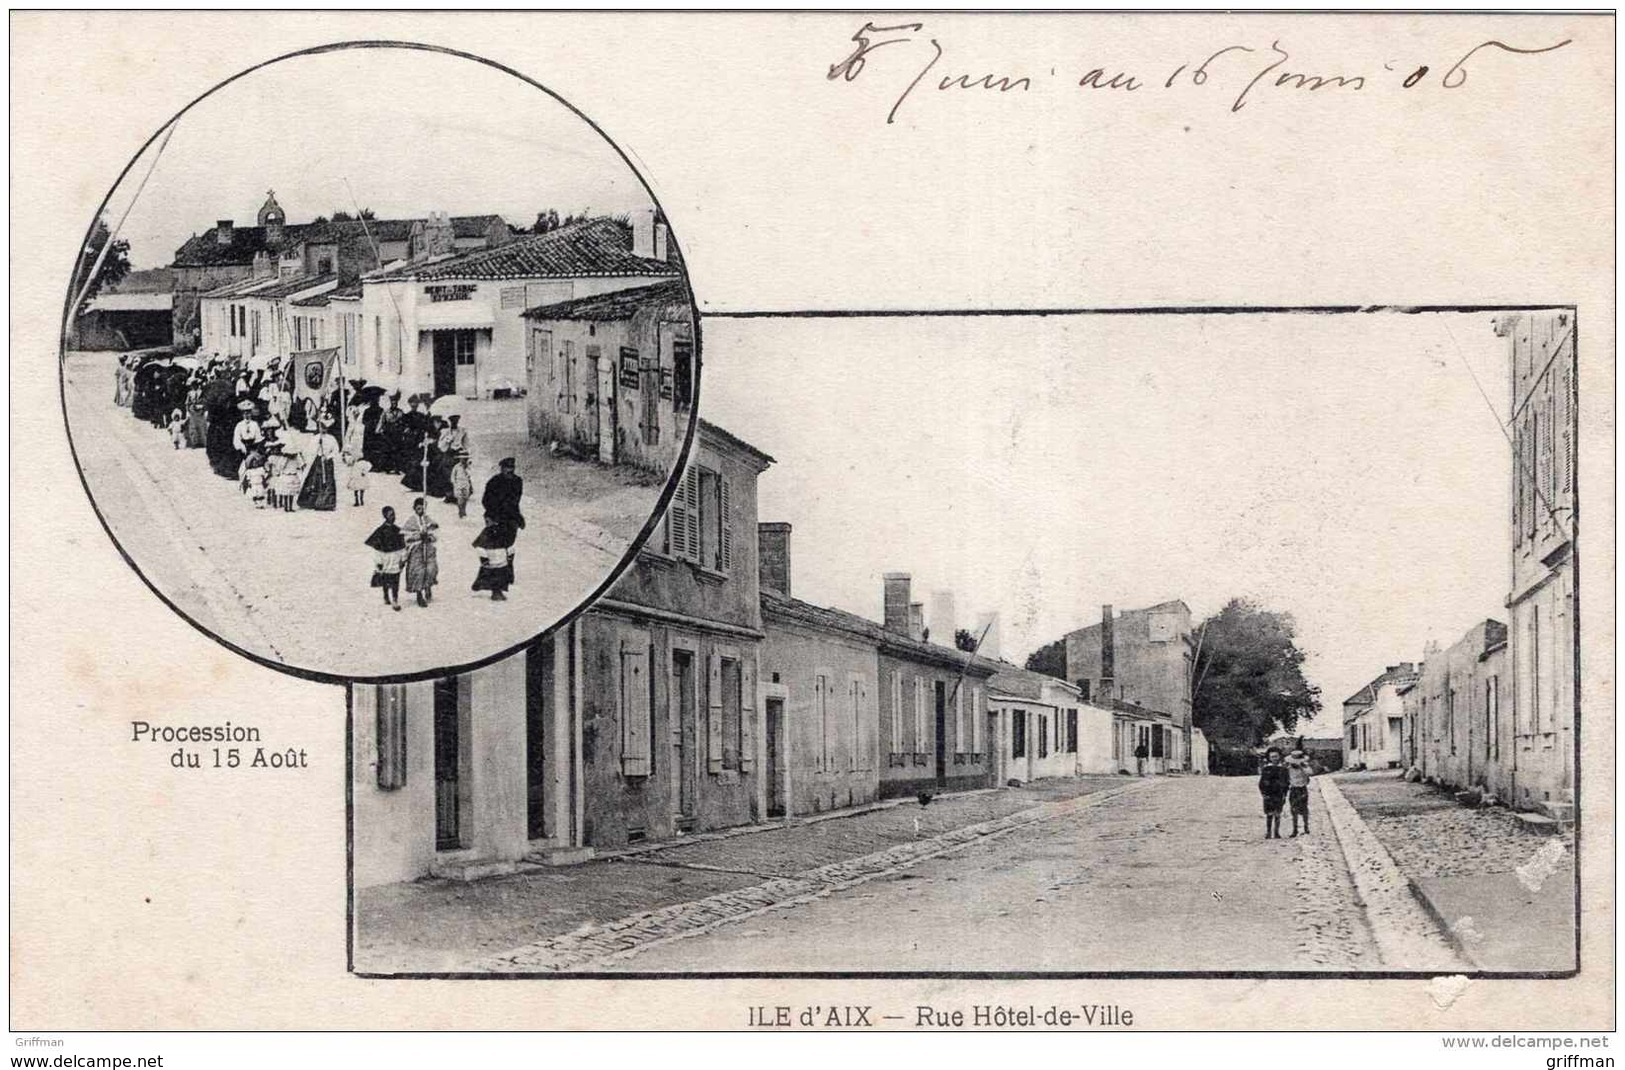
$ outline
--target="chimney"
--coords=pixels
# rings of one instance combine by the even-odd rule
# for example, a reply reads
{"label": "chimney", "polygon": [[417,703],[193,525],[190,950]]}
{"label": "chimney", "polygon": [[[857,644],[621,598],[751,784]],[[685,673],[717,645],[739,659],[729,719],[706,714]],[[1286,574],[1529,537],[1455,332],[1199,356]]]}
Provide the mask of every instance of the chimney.
{"label": "chimney", "polygon": [[999,614],[995,610],[978,615],[972,637],[982,640],[977,654],[993,659],[1002,658]]}
{"label": "chimney", "polygon": [[939,590],[932,592],[928,620],[931,637],[940,645],[953,647],[956,629],[955,599],[952,591]]}
{"label": "chimney", "polygon": [[925,637],[924,610],[924,603],[914,602],[909,604],[909,624],[908,633],[911,638],[917,641],[924,641]]}
{"label": "chimney", "polygon": [[423,246],[422,253],[423,257],[433,257],[447,255],[455,251],[455,238],[454,231],[447,212],[431,212],[421,225]]}
{"label": "chimney", "polygon": [[910,631],[910,619],[909,614],[911,577],[909,573],[901,572],[884,573],[884,615],[883,620],[886,630],[899,634],[908,635]]}
{"label": "chimney", "polygon": [[1101,692],[1103,697],[1110,698],[1115,695],[1115,653],[1113,608],[1110,604],[1102,605],[1101,645]]}
{"label": "chimney", "polygon": [[229,219],[217,220],[215,231],[217,243],[223,246],[229,246],[233,242],[234,228],[233,221]]}
{"label": "chimney", "polygon": [[653,259],[664,262],[669,259],[668,249],[669,233],[667,225],[663,222],[657,222],[654,226],[654,246]]}
{"label": "chimney", "polygon": [[787,596],[791,596],[791,538],[792,528],[789,523],[774,522],[758,524],[759,556],[759,584],[762,589],[776,592]]}
{"label": "chimney", "polygon": [[657,259],[655,245],[655,211],[651,208],[632,211],[631,216],[633,235],[632,254],[646,259]]}
{"label": "chimney", "polygon": [[278,265],[272,261],[267,251],[261,250],[254,254],[252,269],[252,277],[258,279],[274,277],[278,275]]}

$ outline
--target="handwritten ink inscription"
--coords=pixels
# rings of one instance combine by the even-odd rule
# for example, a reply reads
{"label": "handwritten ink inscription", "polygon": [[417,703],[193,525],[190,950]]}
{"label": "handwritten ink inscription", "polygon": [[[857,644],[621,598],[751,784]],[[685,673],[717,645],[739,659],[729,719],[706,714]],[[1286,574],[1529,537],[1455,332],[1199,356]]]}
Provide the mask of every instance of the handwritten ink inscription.
{"label": "handwritten ink inscription", "polygon": [[1458,89],[1468,83],[1469,61],[1478,63],[1499,52],[1523,57],[1556,51],[1571,43],[1570,39],[1540,47],[1519,47],[1494,39],[1474,45],[1437,76],[1429,63],[1384,62],[1381,72],[1313,67],[1295,59],[1278,38],[1265,47],[1234,43],[1216,49],[1192,67],[1190,62],[1178,64],[1160,83],[1137,72],[1102,65],[1091,67],[1078,76],[1052,67],[1041,71],[956,69],[940,39],[928,34],[923,21],[880,26],[868,21],[850,38],[851,52],[827,69],[827,80],[851,83],[863,76],[873,56],[888,48],[887,77],[895,77],[900,88],[885,118],[893,124],[905,103],[924,95],[968,92],[1020,98],[1043,86],[1057,84],[1104,95],[1124,96],[1149,88],[1215,87],[1229,96],[1229,111],[1236,114],[1271,91],[1331,95],[1394,87],[1401,90]]}

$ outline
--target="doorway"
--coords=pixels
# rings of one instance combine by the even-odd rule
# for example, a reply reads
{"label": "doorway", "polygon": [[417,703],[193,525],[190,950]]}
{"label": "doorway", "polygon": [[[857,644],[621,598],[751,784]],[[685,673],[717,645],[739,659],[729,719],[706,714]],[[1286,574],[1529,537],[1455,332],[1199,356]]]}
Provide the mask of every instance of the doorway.
{"label": "doorway", "polygon": [[596,362],[597,374],[597,400],[598,458],[601,463],[612,465],[616,463],[618,437],[617,370],[613,359],[601,359]]}
{"label": "doorway", "polygon": [[437,850],[454,850],[462,847],[460,794],[461,784],[461,750],[462,742],[459,719],[457,679],[453,678],[435,680],[433,690],[435,796],[435,841]]}
{"label": "doorway", "polygon": [[946,785],[947,780],[946,757],[946,682],[939,680],[934,684],[935,708],[935,760],[936,782],[939,787]]}
{"label": "doorway", "polygon": [[546,838],[549,834],[547,810],[545,703],[552,686],[552,640],[546,640],[525,649],[525,667],[527,826],[527,838],[534,840]]}
{"label": "doorway", "polygon": [[452,394],[467,398],[477,398],[476,332],[472,330],[440,330],[432,333],[434,377],[434,393],[436,397]]}
{"label": "doorway", "polygon": [[672,653],[672,682],[675,699],[671,713],[672,793],[673,815],[680,829],[692,824],[696,811],[696,788],[694,762],[696,730],[695,717],[696,710],[694,652],[675,648]]}
{"label": "doorway", "polygon": [[780,698],[767,698],[766,706],[767,816],[772,817],[782,817],[786,815],[787,805],[785,785],[786,761],[783,752],[785,734],[784,717],[784,701]]}

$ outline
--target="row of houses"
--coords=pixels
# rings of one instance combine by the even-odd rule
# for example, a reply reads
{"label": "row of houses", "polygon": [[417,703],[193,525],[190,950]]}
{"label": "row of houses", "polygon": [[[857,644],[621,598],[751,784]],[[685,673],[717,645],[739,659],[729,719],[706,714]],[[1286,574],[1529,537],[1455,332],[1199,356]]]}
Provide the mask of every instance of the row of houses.
{"label": "row of houses", "polygon": [[1393,664],[1344,702],[1345,763],[1352,767],[1404,769],[1447,788],[1476,789],[1520,810],[1537,810],[1562,821],[1573,818],[1578,691],[1575,549],[1577,507],[1575,468],[1574,319],[1562,310],[1500,316],[1496,332],[1508,339],[1512,405],[1508,422],[1512,443],[1509,533],[1511,586],[1505,601],[1510,619],[1478,621],[1449,647],[1427,649],[1421,662]]}
{"label": "row of houses", "polygon": [[1179,769],[1189,756],[1169,718],[1125,699],[1086,697],[1077,685],[1002,661],[995,649],[960,650],[949,621],[932,642],[906,572],[884,575],[882,622],[794,597],[791,525],[758,522],[757,485],[773,458],[723,429],[700,420],[691,457],[663,522],[605,597],[513,658],[452,679],[352,689],[355,881],[361,887],[434,875],[467,878],[510,870],[522,861],[577,861],[596,850],[920,794],[985,788],[1049,777]]}
{"label": "row of houses", "polygon": [[273,199],[262,208],[257,228],[235,228],[226,220],[181,248],[176,260],[177,286],[213,285],[195,295],[200,354],[242,359],[251,367],[288,363],[299,354],[330,351],[338,372],[403,396],[528,397],[527,427],[535,440],[584,457],[666,473],[680,452],[697,392],[698,361],[689,291],[664,225],[651,210],[620,219],[588,219],[541,234],[512,234],[496,216],[452,217],[440,212],[412,221],[349,221],[288,227]]}

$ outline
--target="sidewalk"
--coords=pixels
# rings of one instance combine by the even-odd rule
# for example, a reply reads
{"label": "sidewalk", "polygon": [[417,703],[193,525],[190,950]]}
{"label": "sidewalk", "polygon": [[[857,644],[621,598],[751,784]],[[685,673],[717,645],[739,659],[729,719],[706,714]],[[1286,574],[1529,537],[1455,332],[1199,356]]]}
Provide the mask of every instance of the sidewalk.
{"label": "sidewalk", "polygon": [[1495,972],[1561,972],[1575,969],[1574,859],[1572,830],[1551,837],[1522,832],[1514,815],[1501,808],[1471,810],[1430,786],[1403,781],[1392,772],[1340,774],[1335,778],[1345,797],[1393,859],[1419,899],[1476,969]]}
{"label": "sidewalk", "polygon": [[782,898],[779,893],[805,875],[896,851],[910,856],[948,848],[970,827],[1008,820],[1046,804],[1064,802],[1110,789],[1153,783],[1124,777],[1092,777],[1040,782],[1023,788],[936,797],[924,808],[914,800],[825,819],[771,827],[758,832],[670,843],[573,867],[539,869],[467,884],[436,879],[356,890],[356,968],[363,972],[434,972],[466,969],[472,962],[572,934],[595,939],[619,920],[737,892],[741,910]]}

